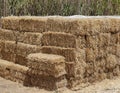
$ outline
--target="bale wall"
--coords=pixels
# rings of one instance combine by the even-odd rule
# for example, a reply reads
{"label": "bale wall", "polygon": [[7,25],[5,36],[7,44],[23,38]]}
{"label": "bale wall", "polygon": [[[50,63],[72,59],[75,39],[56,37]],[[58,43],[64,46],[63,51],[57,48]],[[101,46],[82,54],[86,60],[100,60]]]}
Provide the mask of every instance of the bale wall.
{"label": "bale wall", "polygon": [[[119,76],[120,74],[120,21],[120,17],[73,17],[65,17],[57,16],[49,17],[51,16],[47,17],[10,17],[2,18],[2,28],[0,31],[0,39],[3,40],[0,44],[0,51],[3,51],[2,46],[5,46],[4,42],[7,40],[16,42],[15,43],[15,44],[21,42],[22,44],[17,44],[18,51],[17,52],[15,56],[19,58],[16,60],[24,60],[24,55],[26,56],[34,51],[33,45],[36,45],[41,47],[40,52],[46,53],[49,54],[53,54],[60,55],[65,57],[66,65],[66,70],[67,74],[66,77],[68,81],[68,86],[73,87],[82,83],[92,83],[103,80],[103,79],[108,78],[112,78],[115,76]],[[12,51],[4,54],[8,54],[12,62],[11,55],[12,57],[15,55],[12,55],[13,51],[11,50],[15,47],[9,48],[8,46],[6,51]],[[31,48],[23,44],[25,43],[27,44],[31,44]],[[0,55],[1,59],[3,55]],[[40,51],[35,51],[38,52]]]}

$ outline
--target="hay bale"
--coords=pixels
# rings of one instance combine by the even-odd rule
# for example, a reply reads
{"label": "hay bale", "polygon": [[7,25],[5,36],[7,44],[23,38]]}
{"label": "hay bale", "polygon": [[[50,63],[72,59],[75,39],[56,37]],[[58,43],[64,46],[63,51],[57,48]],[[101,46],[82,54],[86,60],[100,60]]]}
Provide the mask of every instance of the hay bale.
{"label": "hay bale", "polygon": [[16,16],[10,16],[8,17],[4,17],[0,20],[2,20],[2,28],[5,29],[14,30],[18,30],[19,32],[20,28],[19,23],[20,17],[16,17],[18,16],[14,17]]}
{"label": "hay bale", "polygon": [[99,36],[99,47],[109,46],[110,45],[110,41],[111,37],[110,33],[100,33]]}
{"label": "hay bale", "polygon": [[1,35],[0,39],[5,40],[12,41],[16,41],[16,32],[11,30],[0,29],[0,37]]}
{"label": "hay bale", "polygon": [[41,40],[42,34],[40,33],[36,33],[26,32],[22,32],[11,30],[0,29],[0,39],[3,40],[13,41],[20,42],[33,45],[41,45]]}
{"label": "hay bale", "polygon": [[95,34],[99,33],[100,30],[99,19],[94,19],[94,21],[91,17],[91,19],[87,18],[89,19],[85,18],[81,19],[82,18],[73,18],[59,17],[49,17],[47,21],[47,30],[50,31],[55,31],[62,32],[60,31],[64,32],[71,33],[75,35],[88,35]]}
{"label": "hay bale", "polygon": [[21,17],[20,24],[20,31],[31,32],[41,32],[39,33],[46,31],[46,25],[47,17],[33,17],[27,16],[25,17]]}
{"label": "hay bale", "polygon": [[46,31],[46,27],[47,17],[36,17],[34,18],[33,16],[32,21],[34,25],[34,32],[40,32],[41,33]]}
{"label": "hay bale", "polygon": [[70,25],[69,27],[70,24],[67,19],[64,18],[60,16],[55,16],[57,17],[48,17],[47,24],[47,31],[56,31],[60,32],[63,31],[61,32],[69,31],[70,27],[69,29]]}
{"label": "hay bale", "polygon": [[30,82],[32,86],[36,86],[40,88],[43,88],[47,90],[55,90],[66,87],[67,83],[67,79],[66,81],[65,76],[63,76],[56,78],[52,76],[47,76],[41,75],[37,76],[39,75],[36,75],[32,76],[32,77],[29,82]]}
{"label": "hay bale", "polygon": [[51,46],[43,46],[41,49],[42,54],[43,53],[54,54],[64,56],[66,61],[69,62],[74,62],[76,60],[76,56],[75,49],[73,48],[64,48]]}
{"label": "hay bale", "polygon": [[65,61],[64,57],[56,55],[49,54],[35,53],[36,54],[32,54],[28,55],[27,59],[28,57],[28,66],[33,69],[38,70],[38,74],[40,72],[42,72],[43,75],[51,75],[55,77],[58,77],[66,73],[65,70]]}
{"label": "hay bale", "polygon": [[[21,42],[28,44],[35,45],[39,45],[40,46],[41,45],[41,41],[42,35],[41,33],[37,33],[25,32],[21,37],[20,39],[22,38]],[[20,41],[21,40],[19,40],[19,41]]]}
{"label": "hay bale", "polygon": [[34,31],[34,25],[32,21],[32,18],[30,17],[22,17],[20,21],[20,31],[31,32],[29,31]]}
{"label": "hay bale", "polygon": [[111,69],[115,67],[118,63],[117,62],[116,56],[111,54],[109,54],[106,59],[106,68]]}
{"label": "hay bale", "polygon": [[44,33],[43,34],[42,41],[42,45],[45,46],[56,46],[70,48],[76,48],[76,43],[75,36],[71,34],[62,33],[58,32],[46,32]]}
{"label": "hay bale", "polygon": [[41,52],[41,47],[34,45],[26,44],[22,43],[18,43],[17,45],[17,49],[16,54],[26,57],[28,54],[32,53]]}

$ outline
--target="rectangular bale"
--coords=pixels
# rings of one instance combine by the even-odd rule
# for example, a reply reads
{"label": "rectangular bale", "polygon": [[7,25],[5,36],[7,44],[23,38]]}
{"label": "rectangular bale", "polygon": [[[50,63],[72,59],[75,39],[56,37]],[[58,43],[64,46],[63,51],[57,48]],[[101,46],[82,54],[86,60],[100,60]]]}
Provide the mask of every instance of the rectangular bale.
{"label": "rectangular bale", "polygon": [[16,33],[16,32],[12,30],[8,30],[2,29],[1,30],[0,34],[1,33],[5,34],[2,36],[4,36],[3,40],[16,41],[16,36],[17,38]]}
{"label": "rectangular bale", "polygon": [[42,41],[42,45],[45,46],[55,46],[69,48],[76,48],[76,40],[74,35],[66,33],[54,32],[45,32],[44,34],[43,32]]}
{"label": "rectangular bale", "polygon": [[65,88],[67,84],[67,81],[64,75],[60,77],[56,78],[52,76],[36,75],[32,76],[28,82],[32,83],[31,84],[31,86],[35,86],[39,88],[43,88],[47,90],[56,90],[61,88]]}
{"label": "rectangular bale", "polygon": [[34,23],[32,21],[32,17],[22,17],[20,21],[20,31],[29,32],[31,32],[32,31],[33,33],[34,29]]}
{"label": "rectangular bale", "polygon": [[41,42],[42,34],[40,33],[34,33],[30,32],[26,32],[21,36],[20,40],[22,38],[21,42],[28,44],[34,45],[38,45],[41,46]]}
{"label": "rectangular bale", "polygon": [[71,33],[78,36],[79,35],[94,35],[100,33],[101,27],[101,23],[102,23],[101,21],[105,19],[99,19],[95,18],[97,19],[93,18],[95,19],[91,18],[78,18],[62,17],[49,17],[47,23],[47,30],[50,31],[57,31],[62,32],[60,31],[64,32]]}
{"label": "rectangular bale", "polygon": [[9,17],[4,17],[0,20],[2,20],[2,27],[3,29],[16,30],[20,30],[20,26],[19,23],[20,17],[14,16],[7,16]]}
{"label": "rectangular bale", "polygon": [[26,57],[28,54],[32,53],[36,53],[37,51],[37,53],[41,52],[41,47],[39,46],[27,44],[22,43],[18,43],[17,46],[17,47],[16,51],[17,49],[16,54]]}
{"label": "rectangular bale", "polygon": [[34,25],[33,28],[34,26],[34,32],[38,32],[41,33],[47,31],[46,25],[47,21],[47,17],[34,17],[33,16],[32,21]]}
{"label": "rectangular bale", "polygon": [[75,49],[73,48],[64,48],[51,46],[44,46],[41,48],[41,52],[50,54],[54,54],[64,56],[66,61],[69,62],[74,62],[76,60],[76,56]]}
{"label": "rectangular bale", "polygon": [[37,71],[39,72],[37,73],[41,72],[41,74],[46,75],[51,75],[55,77],[59,77],[61,74],[65,74],[66,73],[65,70],[65,61],[64,57],[56,55],[48,54],[39,53],[36,53],[28,55],[27,60],[28,58],[28,66],[34,70],[35,69]]}

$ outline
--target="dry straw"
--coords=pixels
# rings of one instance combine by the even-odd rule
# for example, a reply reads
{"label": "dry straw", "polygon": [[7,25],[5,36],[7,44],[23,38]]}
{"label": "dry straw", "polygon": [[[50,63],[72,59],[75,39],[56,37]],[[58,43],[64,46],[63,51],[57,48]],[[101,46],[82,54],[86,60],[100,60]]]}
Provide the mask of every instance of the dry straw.
{"label": "dry straw", "polygon": [[74,35],[70,34],[63,33],[57,32],[47,32],[43,33],[42,41],[42,45],[45,46],[54,46],[65,47],[68,48],[66,47],[71,48],[76,48],[76,40]]}
{"label": "dry straw", "polygon": [[[51,75],[55,77],[58,77],[62,75],[66,74],[65,69],[65,62],[64,57],[56,55],[52,55],[39,53],[34,53],[36,54],[32,54],[28,55],[27,59],[28,57],[28,66],[34,70],[35,72],[36,70],[36,73],[44,75],[49,75],[47,76]],[[40,72],[42,73],[39,73]]]}

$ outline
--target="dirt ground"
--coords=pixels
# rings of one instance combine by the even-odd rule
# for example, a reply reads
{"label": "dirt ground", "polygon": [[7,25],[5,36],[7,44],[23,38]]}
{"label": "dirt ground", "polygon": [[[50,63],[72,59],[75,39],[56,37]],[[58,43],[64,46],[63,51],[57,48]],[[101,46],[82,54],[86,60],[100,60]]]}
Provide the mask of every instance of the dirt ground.
{"label": "dirt ground", "polygon": [[4,79],[0,77],[0,93],[120,93],[120,77],[115,78],[111,80],[107,80],[107,79],[103,81],[87,87],[80,90],[79,91],[79,86],[76,87],[75,89],[76,89],[75,91],[71,91],[71,90],[65,88],[64,90],[63,88],[61,92],[53,91],[47,91],[43,89],[34,88],[32,87],[33,88],[22,86],[24,85],[18,84],[18,83],[7,80]]}

